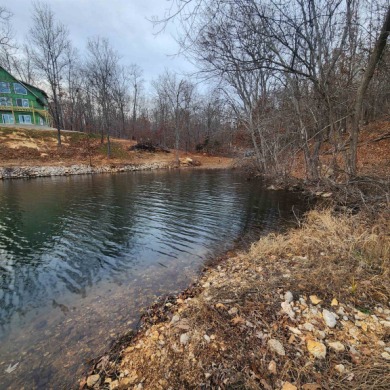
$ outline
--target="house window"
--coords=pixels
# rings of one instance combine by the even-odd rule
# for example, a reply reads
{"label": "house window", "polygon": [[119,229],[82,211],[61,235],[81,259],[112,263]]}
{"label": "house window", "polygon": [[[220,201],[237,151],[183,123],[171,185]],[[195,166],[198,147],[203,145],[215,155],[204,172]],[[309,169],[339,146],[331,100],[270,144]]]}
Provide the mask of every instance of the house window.
{"label": "house window", "polygon": [[11,114],[2,114],[3,123],[6,124],[14,124],[15,120],[14,122],[14,116]]}
{"label": "house window", "polygon": [[7,97],[0,97],[0,106],[12,106],[12,102],[11,98]]}
{"label": "house window", "polygon": [[19,123],[31,124],[32,123],[31,120],[31,115],[19,115]]}
{"label": "house window", "polygon": [[28,99],[17,98],[16,101],[16,105],[19,107],[29,107],[29,103]]}
{"label": "house window", "polygon": [[28,95],[27,94],[27,89],[19,83],[14,83],[14,90],[16,94]]}
{"label": "house window", "polygon": [[8,93],[12,92],[10,90],[10,83],[4,82],[0,82],[0,93]]}

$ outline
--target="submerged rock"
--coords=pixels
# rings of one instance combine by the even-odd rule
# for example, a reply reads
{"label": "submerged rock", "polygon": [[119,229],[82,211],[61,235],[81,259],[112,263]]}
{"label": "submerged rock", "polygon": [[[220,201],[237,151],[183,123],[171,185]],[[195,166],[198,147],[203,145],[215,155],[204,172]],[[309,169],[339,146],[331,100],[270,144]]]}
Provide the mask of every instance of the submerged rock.
{"label": "submerged rock", "polygon": [[88,376],[87,381],[87,386],[91,388],[92,388],[98,383],[100,379],[100,375],[99,374],[95,374],[95,375]]}

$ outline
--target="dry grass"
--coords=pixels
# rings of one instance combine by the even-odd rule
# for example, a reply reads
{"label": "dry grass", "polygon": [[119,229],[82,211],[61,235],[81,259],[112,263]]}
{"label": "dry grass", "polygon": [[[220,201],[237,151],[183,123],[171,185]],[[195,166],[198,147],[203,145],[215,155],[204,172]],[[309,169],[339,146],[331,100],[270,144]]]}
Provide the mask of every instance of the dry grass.
{"label": "dry grass", "polygon": [[299,284],[325,296],[337,295],[345,299],[353,299],[355,303],[359,302],[378,301],[387,303],[390,296],[390,224],[390,213],[388,208],[382,210],[380,215],[376,215],[376,220],[364,213],[356,215],[347,214],[339,215],[330,210],[321,211],[315,210],[308,213],[306,220],[299,229],[291,231],[286,236],[280,235],[270,235],[263,238],[252,246],[249,255],[253,261],[258,261],[271,256],[282,257],[286,259],[291,258],[291,264],[294,265],[294,256],[298,256],[299,263],[295,270],[292,266],[294,284]]}

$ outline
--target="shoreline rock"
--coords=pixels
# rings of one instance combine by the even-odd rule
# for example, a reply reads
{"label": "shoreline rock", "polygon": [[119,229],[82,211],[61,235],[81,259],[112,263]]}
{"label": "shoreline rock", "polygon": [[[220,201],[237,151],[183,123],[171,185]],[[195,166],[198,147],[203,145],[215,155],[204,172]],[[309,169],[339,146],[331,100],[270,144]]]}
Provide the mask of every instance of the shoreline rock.
{"label": "shoreline rock", "polygon": [[27,178],[46,177],[60,176],[83,175],[90,174],[113,173],[129,172],[134,171],[147,170],[166,169],[170,167],[168,163],[159,163],[155,162],[153,163],[149,163],[134,165],[136,164],[116,165],[91,166],[84,164],[80,164],[68,166],[32,166],[10,167],[0,167],[0,180],[17,179]]}

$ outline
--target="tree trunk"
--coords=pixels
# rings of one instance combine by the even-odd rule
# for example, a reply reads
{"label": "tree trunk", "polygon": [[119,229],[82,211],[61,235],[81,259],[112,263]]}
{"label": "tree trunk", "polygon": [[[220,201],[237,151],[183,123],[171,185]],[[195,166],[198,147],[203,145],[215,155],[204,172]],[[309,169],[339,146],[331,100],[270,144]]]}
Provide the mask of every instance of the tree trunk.
{"label": "tree trunk", "polygon": [[385,48],[390,31],[390,7],[389,5],[380,34],[376,42],[374,49],[369,58],[368,64],[357,92],[354,109],[352,114],[351,135],[351,140],[349,150],[349,157],[348,162],[349,173],[351,176],[355,176],[357,172],[357,149],[359,130],[359,126],[364,96],[374,73],[376,66]]}

